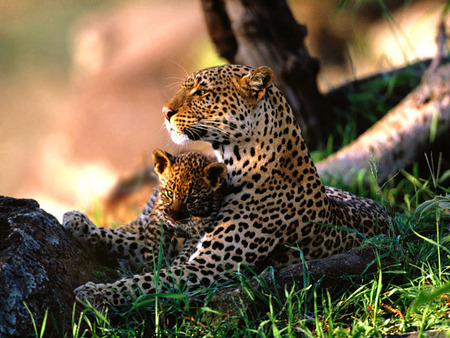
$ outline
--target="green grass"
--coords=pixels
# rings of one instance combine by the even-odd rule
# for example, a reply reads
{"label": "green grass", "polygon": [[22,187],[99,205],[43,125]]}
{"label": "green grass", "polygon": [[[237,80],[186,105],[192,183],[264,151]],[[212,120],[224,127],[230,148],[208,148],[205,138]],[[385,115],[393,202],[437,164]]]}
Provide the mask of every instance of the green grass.
{"label": "green grass", "polygon": [[[320,282],[311,283],[306,273],[303,283],[304,287],[300,290],[286,289],[282,295],[272,292],[263,280],[259,279],[262,289],[255,289],[250,282],[259,276],[243,265],[231,283],[242,287],[250,303],[243,303],[238,299],[233,299],[235,312],[229,317],[212,305],[211,300],[221,286],[217,284],[207,288],[186,292],[182,286],[174,286],[157,295],[138,295],[131,308],[124,313],[110,308],[103,315],[88,307],[80,313],[74,313],[72,320],[72,332],[65,332],[66,336],[81,337],[193,337],[295,337],[301,335],[308,337],[379,337],[388,334],[433,330],[450,331],[450,239],[448,226],[450,219],[450,189],[446,188],[443,196],[433,195],[435,178],[412,180],[406,173],[397,188],[416,192],[408,197],[409,202],[400,204],[393,223],[400,234],[387,238],[370,239],[370,244],[384,249],[384,254],[396,260],[390,267],[381,267],[379,258],[373,263],[379,267],[376,273],[343,277],[336,287],[326,289],[320,288]],[[387,196],[406,196],[396,191],[394,187],[385,192]],[[165,265],[164,261],[155,262],[156,271]],[[41,328],[36,327],[36,336],[42,336]]]}

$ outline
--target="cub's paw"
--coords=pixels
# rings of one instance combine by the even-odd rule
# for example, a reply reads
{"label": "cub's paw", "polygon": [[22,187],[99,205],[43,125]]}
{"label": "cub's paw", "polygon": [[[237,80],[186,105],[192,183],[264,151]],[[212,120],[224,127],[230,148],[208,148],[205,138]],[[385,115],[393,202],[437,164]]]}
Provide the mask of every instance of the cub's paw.
{"label": "cub's paw", "polygon": [[102,295],[99,291],[97,285],[92,282],[87,282],[87,283],[78,287],[74,289],[74,293],[77,300],[78,301],[85,305],[87,305],[97,310],[102,311],[105,306],[105,300]]}
{"label": "cub's paw", "polygon": [[68,231],[76,238],[88,242],[93,245],[97,244],[99,237],[99,230],[89,219],[86,215],[78,211],[68,211],[63,216],[63,225],[67,231]]}

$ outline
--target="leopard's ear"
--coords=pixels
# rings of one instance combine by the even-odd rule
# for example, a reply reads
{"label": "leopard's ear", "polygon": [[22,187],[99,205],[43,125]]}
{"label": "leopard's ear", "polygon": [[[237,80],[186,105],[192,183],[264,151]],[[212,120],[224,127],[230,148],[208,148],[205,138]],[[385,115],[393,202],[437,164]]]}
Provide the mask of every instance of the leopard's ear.
{"label": "leopard's ear", "polygon": [[174,156],[170,154],[159,149],[157,149],[153,151],[152,156],[153,154],[154,168],[155,171],[159,176],[173,164],[174,160]]}
{"label": "leopard's ear", "polygon": [[227,169],[226,165],[222,163],[216,162],[217,163],[212,163],[208,165],[203,169],[204,173],[204,178],[207,184],[214,190],[218,189],[222,184],[227,173]]}
{"label": "leopard's ear", "polygon": [[269,67],[263,66],[253,70],[247,75],[239,79],[237,84],[242,96],[250,102],[248,103],[254,104],[258,103],[262,98],[265,94],[266,89],[272,84],[273,80],[273,71]]}

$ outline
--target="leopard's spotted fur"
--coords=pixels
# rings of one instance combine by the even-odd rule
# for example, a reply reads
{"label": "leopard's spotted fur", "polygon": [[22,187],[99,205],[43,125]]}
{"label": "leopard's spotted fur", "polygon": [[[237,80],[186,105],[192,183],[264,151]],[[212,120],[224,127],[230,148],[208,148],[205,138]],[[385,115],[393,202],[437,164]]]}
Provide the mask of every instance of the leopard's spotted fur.
{"label": "leopard's spotted fur", "polygon": [[[350,249],[361,238],[343,228],[352,228],[368,237],[387,232],[389,217],[384,207],[373,201],[355,196],[337,189],[325,187],[320,180],[292,111],[284,96],[273,84],[273,73],[267,66],[254,69],[237,65],[225,65],[201,70],[189,76],[176,94],[163,108],[166,126],[173,141],[180,144],[200,139],[211,144],[217,156],[228,167],[227,182],[231,189],[225,198],[213,225],[206,233],[187,263],[160,271],[158,288],[177,282],[188,287],[214,282],[229,269],[237,269],[239,263],[253,265],[273,259],[275,263],[288,264],[296,257],[286,247],[299,245],[306,259],[320,258]],[[130,299],[129,295],[139,288],[146,293],[156,292],[154,276],[151,272],[127,278],[108,284],[87,283],[75,290],[77,296],[93,301],[121,305]]]}

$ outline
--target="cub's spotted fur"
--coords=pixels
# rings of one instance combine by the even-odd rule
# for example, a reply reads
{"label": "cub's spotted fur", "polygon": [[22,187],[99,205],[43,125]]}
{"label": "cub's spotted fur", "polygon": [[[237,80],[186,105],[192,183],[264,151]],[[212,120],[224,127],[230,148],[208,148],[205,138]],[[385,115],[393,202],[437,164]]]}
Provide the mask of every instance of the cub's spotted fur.
{"label": "cub's spotted fur", "polygon": [[[238,65],[225,65],[201,70],[189,76],[176,94],[163,108],[166,126],[173,141],[180,144],[196,140],[202,140],[212,145],[219,160],[227,166],[228,172],[226,179],[230,189],[212,226],[208,229],[186,264],[160,271],[158,289],[175,282],[191,287],[201,284],[210,284],[225,274],[228,269],[237,269],[239,263],[253,265],[272,260],[277,264],[288,264],[297,258],[288,248],[298,245],[307,259],[320,258],[350,249],[361,239],[353,233],[342,229],[352,228],[368,236],[388,232],[389,215],[384,207],[373,201],[355,196],[337,189],[325,187],[320,180],[292,111],[284,96],[273,83],[273,73],[267,66],[254,69]],[[130,300],[130,295],[140,289],[146,293],[156,292],[155,277],[151,272],[107,284],[88,283],[74,290],[78,297],[95,303],[104,302],[120,306]]]}
{"label": "cub's spotted fur", "polygon": [[[97,227],[82,213],[75,211],[65,213],[63,222],[66,228],[78,239],[91,245],[104,245],[108,251],[138,263],[152,264],[159,252],[161,237],[161,224],[164,232],[163,245],[164,253],[168,256],[174,258],[171,263],[178,264],[185,262],[194,251],[199,239],[217,215],[224,194],[223,183],[226,172],[226,167],[199,153],[190,152],[174,156],[160,150],[154,150],[153,155],[155,170],[159,177],[160,183],[157,192],[150,198],[140,216],[135,220],[114,230],[109,228]],[[174,243],[180,244],[174,247]]]}

